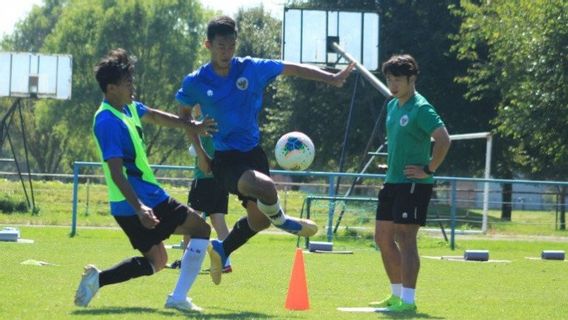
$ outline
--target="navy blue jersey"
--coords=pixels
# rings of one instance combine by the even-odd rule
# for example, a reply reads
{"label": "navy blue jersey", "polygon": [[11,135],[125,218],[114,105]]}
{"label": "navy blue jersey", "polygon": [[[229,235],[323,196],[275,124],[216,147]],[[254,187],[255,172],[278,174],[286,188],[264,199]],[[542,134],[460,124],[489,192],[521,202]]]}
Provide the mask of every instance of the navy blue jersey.
{"label": "navy blue jersey", "polygon": [[[124,122],[115,116],[109,111],[102,111],[96,116],[94,124],[94,133],[102,152],[103,161],[106,161],[112,158],[122,158],[128,181],[132,186],[139,199],[147,206],[153,208],[160,203],[166,200],[169,196],[163,189],[156,185],[145,181],[141,179],[141,174],[134,164],[135,154],[135,150],[128,130]],[[111,212],[112,216],[128,216],[136,214],[134,210],[126,200],[110,202]],[[146,113],[147,109],[145,105],[139,102],[135,102],[137,111],[140,118]],[[124,107],[123,112],[129,116],[128,108]]]}
{"label": "navy blue jersey", "polygon": [[272,80],[283,71],[283,63],[279,60],[234,57],[231,62],[229,74],[225,77],[220,76],[215,73],[211,63],[206,64],[184,78],[182,85],[176,95],[177,102],[189,107],[199,104],[203,115],[215,119],[218,124],[219,131],[213,135],[214,146],[217,151],[237,150],[245,152],[251,150],[260,143],[260,132],[257,119],[262,106],[262,100],[265,88]]}

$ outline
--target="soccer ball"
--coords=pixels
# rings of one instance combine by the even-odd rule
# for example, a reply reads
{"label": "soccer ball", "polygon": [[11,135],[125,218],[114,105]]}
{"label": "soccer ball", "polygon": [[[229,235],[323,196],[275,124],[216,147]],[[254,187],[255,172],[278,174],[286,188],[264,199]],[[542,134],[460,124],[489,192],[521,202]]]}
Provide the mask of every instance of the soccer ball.
{"label": "soccer ball", "polygon": [[284,135],[277,141],[275,149],[275,156],[278,163],[283,169],[290,170],[305,170],[310,166],[314,159],[315,155],[315,148],[313,143],[308,136],[301,132],[293,131],[295,132],[290,132]]}

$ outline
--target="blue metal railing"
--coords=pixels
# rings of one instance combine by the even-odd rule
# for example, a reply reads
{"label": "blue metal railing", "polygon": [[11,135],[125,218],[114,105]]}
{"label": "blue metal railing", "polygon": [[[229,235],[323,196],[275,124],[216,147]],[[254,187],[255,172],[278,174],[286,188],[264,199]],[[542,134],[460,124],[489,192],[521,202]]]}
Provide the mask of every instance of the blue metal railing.
{"label": "blue metal railing", "polygon": [[[450,185],[450,225],[451,229],[450,238],[451,249],[455,249],[455,234],[457,207],[457,182],[463,182],[488,183],[501,183],[522,184],[552,186],[568,186],[568,182],[556,181],[532,180],[489,179],[475,178],[457,177],[435,176],[436,182],[448,182]],[[327,236],[329,242],[333,239],[333,234],[332,230],[335,207],[335,201],[340,201],[341,197],[336,195],[334,186],[337,177],[342,177],[353,178],[360,177],[366,179],[385,179],[385,174],[367,174],[336,172],[306,171],[271,170],[271,174],[276,174],[288,176],[297,176],[327,178],[328,182],[329,214],[328,213]],[[88,162],[74,161],[73,178],[72,222],[70,236],[76,236],[79,174],[81,169],[85,167],[101,167],[101,163],[97,162]],[[195,168],[191,166],[151,165],[151,168],[158,169],[190,171]],[[484,211],[484,215],[488,214]]]}

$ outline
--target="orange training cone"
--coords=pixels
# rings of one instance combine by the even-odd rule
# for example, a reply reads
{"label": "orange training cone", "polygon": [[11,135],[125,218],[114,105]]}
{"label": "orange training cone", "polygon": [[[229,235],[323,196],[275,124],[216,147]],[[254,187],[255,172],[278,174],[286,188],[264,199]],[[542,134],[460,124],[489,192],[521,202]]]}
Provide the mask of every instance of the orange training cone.
{"label": "orange training cone", "polygon": [[309,309],[309,301],[304,263],[303,254],[302,249],[297,248],[293,267],[288,290],[285,308],[289,310],[305,310]]}

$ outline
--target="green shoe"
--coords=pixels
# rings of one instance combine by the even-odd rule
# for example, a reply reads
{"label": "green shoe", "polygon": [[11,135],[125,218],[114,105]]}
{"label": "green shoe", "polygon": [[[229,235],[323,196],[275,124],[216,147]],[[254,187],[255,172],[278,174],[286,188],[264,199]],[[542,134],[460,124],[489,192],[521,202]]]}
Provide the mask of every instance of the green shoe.
{"label": "green shoe", "polygon": [[372,302],[369,303],[369,306],[377,308],[383,308],[388,307],[399,304],[403,301],[399,297],[395,295],[392,295],[380,301],[376,301]]}
{"label": "green shoe", "polygon": [[387,310],[385,311],[390,312],[398,313],[409,312],[415,312],[417,308],[415,303],[410,304],[402,301],[398,304],[392,305],[386,308]]}

